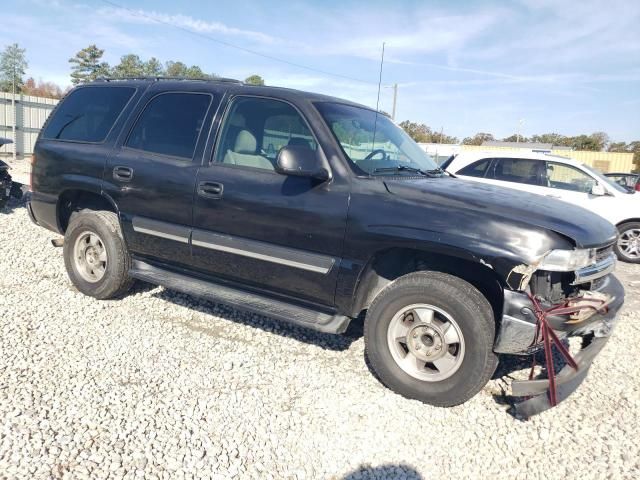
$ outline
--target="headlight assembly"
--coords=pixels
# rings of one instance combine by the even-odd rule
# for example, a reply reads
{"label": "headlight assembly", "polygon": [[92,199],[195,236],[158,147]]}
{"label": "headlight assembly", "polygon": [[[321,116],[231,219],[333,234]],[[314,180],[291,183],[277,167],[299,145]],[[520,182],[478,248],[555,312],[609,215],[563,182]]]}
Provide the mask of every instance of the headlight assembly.
{"label": "headlight assembly", "polygon": [[575,271],[596,263],[596,249],[577,249],[575,250],[553,250],[543,257],[538,266],[538,270],[552,271],[557,272],[566,272]]}

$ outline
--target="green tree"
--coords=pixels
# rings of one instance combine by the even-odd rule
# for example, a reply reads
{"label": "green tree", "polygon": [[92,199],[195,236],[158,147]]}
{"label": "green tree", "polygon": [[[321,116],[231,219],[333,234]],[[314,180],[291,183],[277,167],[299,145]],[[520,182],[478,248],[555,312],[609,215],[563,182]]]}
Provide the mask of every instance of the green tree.
{"label": "green tree", "polygon": [[187,69],[185,73],[185,76],[189,78],[195,78],[197,79],[208,78],[208,75],[204,73],[200,67],[198,66],[193,65]]}
{"label": "green tree", "polygon": [[105,50],[99,49],[94,43],[76,53],[75,57],[68,60],[72,65],[71,81],[75,85],[82,83],[89,82],[101,77],[109,76],[111,70],[107,62],[100,62]]}
{"label": "green tree", "polygon": [[608,145],[607,150],[607,151],[612,152],[619,152],[623,153],[629,151],[629,146],[625,143],[627,142],[613,142]]}
{"label": "green tree", "polygon": [[571,139],[571,147],[576,150],[601,151],[601,145],[598,140],[592,136],[589,136],[582,134]]}
{"label": "green tree", "polygon": [[121,57],[120,63],[113,68],[112,73],[113,77],[136,77],[145,75],[144,63],[141,60],[138,55],[133,54],[129,54]]}
{"label": "green tree", "polygon": [[28,65],[25,55],[26,50],[22,48],[16,43],[8,45],[0,55],[0,90],[7,92],[19,92],[23,89],[25,71]]}
{"label": "green tree", "polygon": [[595,132],[590,135],[590,136],[597,145],[598,149],[598,151],[604,151],[607,146],[609,145],[610,141],[609,135],[604,132]]}
{"label": "green tree", "polygon": [[173,61],[166,61],[166,72],[167,76],[174,77],[187,77],[186,73],[188,69],[187,65],[182,62],[178,61],[177,62]]}
{"label": "green tree", "polygon": [[165,71],[163,66],[161,62],[155,57],[151,57],[150,59],[143,63],[142,69],[145,76],[151,76],[156,77],[165,75]]}
{"label": "green tree", "polygon": [[502,141],[507,142],[522,142],[522,143],[531,141],[528,138],[518,134],[514,134],[510,136],[502,139]]}
{"label": "green tree", "polygon": [[487,141],[491,141],[495,140],[494,136],[491,133],[480,132],[472,137],[468,137],[463,140],[463,144],[468,145],[482,145],[483,142]]}
{"label": "green tree", "polygon": [[398,124],[415,142],[421,143],[433,143],[433,133],[431,129],[427,125],[406,120]]}
{"label": "green tree", "polygon": [[530,140],[531,142],[538,143],[549,143],[556,146],[571,146],[571,139],[563,135],[556,133],[548,133],[544,134],[538,135],[533,135]]}
{"label": "green tree", "polygon": [[265,85],[264,79],[259,75],[255,74],[246,78],[244,81],[246,84],[257,85],[261,85],[259,86]]}

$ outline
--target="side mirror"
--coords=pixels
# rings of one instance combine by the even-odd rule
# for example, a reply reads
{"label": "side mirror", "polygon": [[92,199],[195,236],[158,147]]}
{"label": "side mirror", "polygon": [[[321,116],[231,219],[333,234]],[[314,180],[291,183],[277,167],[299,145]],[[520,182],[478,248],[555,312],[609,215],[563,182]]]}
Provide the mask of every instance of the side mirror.
{"label": "side mirror", "polygon": [[305,177],[323,181],[329,180],[330,176],[329,171],[321,165],[316,151],[303,146],[290,145],[282,148],[279,152],[276,161],[275,171],[283,175]]}
{"label": "side mirror", "polygon": [[606,190],[601,184],[597,183],[593,185],[591,189],[590,194],[596,196],[603,196],[607,194]]}

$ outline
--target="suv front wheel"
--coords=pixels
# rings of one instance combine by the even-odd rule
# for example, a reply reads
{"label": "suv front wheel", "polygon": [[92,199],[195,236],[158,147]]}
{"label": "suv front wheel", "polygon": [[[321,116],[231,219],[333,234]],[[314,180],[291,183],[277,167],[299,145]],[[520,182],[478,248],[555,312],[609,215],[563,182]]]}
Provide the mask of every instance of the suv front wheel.
{"label": "suv front wheel", "polygon": [[615,245],[615,252],[619,260],[631,263],[640,263],[640,222],[628,222],[617,226],[619,234],[618,239]]}
{"label": "suv front wheel", "polygon": [[474,287],[465,281],[447,274],[436,272],[416,272],[401,277],[389,285],[375,298],[367,313],[364,333],[366,353],[373,370],[387,387],[404,396],[438,406],[452,406],[460,404],[474,396],[489,381],[497,366],[497,357],[492,350],[495,333],[495,322],[492,308],[484,296]]}
{"label": "suv front wheel", "polygon": [[114,212],[83,210],[78,213],[72,215],[70,223],[65,233],[63,254],[67,271],[72,283],[80,292],[98,299],[108,299],[122,295],[129,289],[133,281],[128,275],[130,264],[130,257],[124,241],[117,216]]}

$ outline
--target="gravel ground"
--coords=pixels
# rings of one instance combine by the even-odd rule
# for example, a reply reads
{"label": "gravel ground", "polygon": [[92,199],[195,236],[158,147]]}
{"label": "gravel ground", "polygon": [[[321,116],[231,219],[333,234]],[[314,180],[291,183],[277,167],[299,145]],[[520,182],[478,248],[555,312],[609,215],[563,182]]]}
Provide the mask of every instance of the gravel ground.
{"label": "gravel ground", "polygon": [[[380,385],[366,367],[361,327],[354,326],[345,337],[318,334],[149,285],[138,284],[130,295],[120,301],[97,301],[76,292],[66,276],[61,250],[49,246],[50,233],[31,224],[24,208],[14,203],[0,213],[0,478],[277,478],[294,479],[473,478],[638,478],[640,474],[640,356],[640,266],[620,264],[617,272],[627,287],[628,300],[617,329],[579,390],[563,404],[526,422],[511,417],[500,391],[511,382],[512,373],[492,381],[480,394],[462,406],[443,410],[402,398]],[[508,362],[502,373],[519,368]]]}

